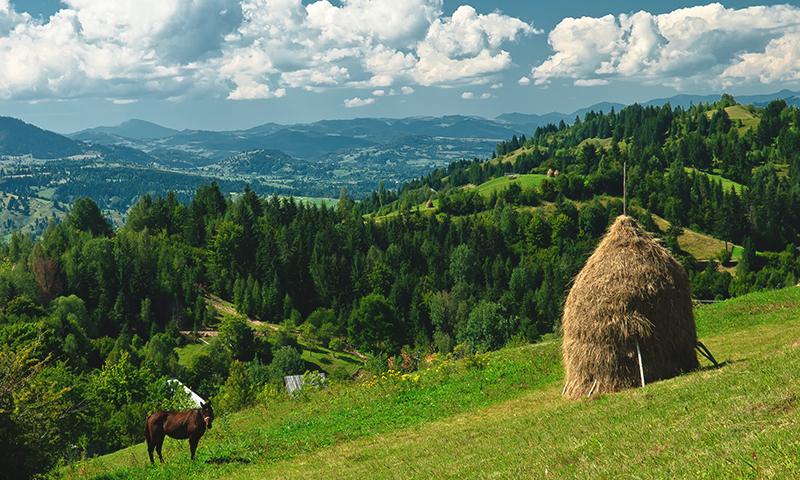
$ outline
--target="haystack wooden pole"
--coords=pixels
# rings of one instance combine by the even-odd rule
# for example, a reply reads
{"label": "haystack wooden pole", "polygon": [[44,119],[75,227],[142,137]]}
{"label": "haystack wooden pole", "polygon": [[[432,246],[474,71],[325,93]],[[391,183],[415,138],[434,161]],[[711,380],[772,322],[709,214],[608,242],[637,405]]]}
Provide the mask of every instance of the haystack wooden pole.
{"label": "haystack wooden pole", "polygon": [[641,386],[644,387],[645,383],[643,371],[643,367],[641,353],[639,345],[639,344],[638,340],[636,344],[639,366],[640,376],[641,382]]}
{"label": "haystack wooden pole", "polygon": [[627,197],[626,193],[627,193],[626,189],[627,169],[627,162],[624,162],[623,169],[623,215],[626,215],[626,209]]}
{"label": "haystack wooden pole", "polygon": [[590,398],[594,390],[597,383],[597,379],[595,379],[590,390],[588,395],[586,396]]}
{"label": "haystack wooden pole", "polygon": [[700,353],[708,359],[713,363],[715,367],[719,367],[719,365],[711,353],[705,346],[702,342],[698,341],[697,340],[697,345],[696,347]]}

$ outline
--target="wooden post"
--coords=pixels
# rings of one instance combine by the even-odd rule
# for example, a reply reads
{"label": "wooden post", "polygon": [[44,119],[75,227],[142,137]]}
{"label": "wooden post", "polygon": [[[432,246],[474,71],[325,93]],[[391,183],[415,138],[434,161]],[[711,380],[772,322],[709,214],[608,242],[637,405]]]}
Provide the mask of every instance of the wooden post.
{"label": "wooden post", "polygon": [[636,348],[637,346],[637,352],[639,365],[641,384],[642,388],[643,386],[644,388],[645,384],[643,369],[641,353],[638,341],[637,339]]}
{"label": "wooden post", "polygon": [[627,162],[624,162],[623,169],[623,215],[626,215],[626,209],[627,197],[626,193],[627,193],[626,187],[627,173]]}
{"label": "wooden post", "polygon": [[713,363],[715,367],[719,367],[719,365],[711,353],[705,346],[702,342],[698,341],[696,347],[699,352]]}

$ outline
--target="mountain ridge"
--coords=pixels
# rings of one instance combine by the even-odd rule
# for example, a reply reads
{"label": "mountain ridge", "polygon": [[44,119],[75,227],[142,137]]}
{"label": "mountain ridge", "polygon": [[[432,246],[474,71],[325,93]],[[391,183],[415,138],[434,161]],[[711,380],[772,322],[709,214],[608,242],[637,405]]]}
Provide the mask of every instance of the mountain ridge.
{"label": "mountain ridge", "polygon": [[[589,112],[618,110],[627,106],[621,103],[604,101],[569,113],[553,112],[542,114],[534,114],[515,112],[502,114],[492,118],[470,115],[416,116],[400,118],[372,117],[358,117],[351,119],[333,119],[287,125],[267,123],[242,130],[223,131],[201,130],[175,130],[142,120],[130,120],[113,127],[98,127],[64,135],[69,138],[93,144],[108,145],[123,145],[150,153],[156,150],[174,150],[220,161],[244,151],[257,150],[280,150],[296,158],[308,160],[338,151],[370,148],[394,139],[411,135],[424,135],[436,138],[478,139],[500,142],[513,136],[532,135],[537,128],[548,124],[573,123],[576,117],[582,118]],[[654,99],[639,104],[646,106],[665,105],[688,107],[693,104],[717,101],[722,94],[699,95],[681,94],[670,97]],[[751,104],[762,107],[774,99],[782,98],[792,105],[800,106],[800,93],[786,90],[770,94],[741,95],[735,99],[743,105]]]}
{"label": "mountain ridge", "polygon": [[[346,124],[376,122],[390,125],[451,119],[473,119],[495,121],[512,124],[526,124],[531,119],[542,119],[546,122],[562,119],[572,121],[576,115],[582,116],[593,109],[596,113],[600,110],[608,111],[612,107],[618,110],[628,105],[620,102],[603,101],[586,107],[580,108],[568,113],[554,111],[542,114],[514,112],[507,112],[492,118],[475,115],[445,115],[439,116],[421,115],[397,118],[387,117],[355,117],[351,119],[325,119],[312,122],[304,122],[292,124],[281,124],[270,122],[245,129],[225,131],[221,130],[188,129],[178,130],[162,126],[146,120],[132,119],[115,126],[100,126],[62,135],[71,138],[87,132],[104,133],[130,138],[164,138],[168,135],[150,136],[127,134],[133,128],[142,128],[146,126],[174,135],[201,132],[230,133],[265,133],[272,134],[284,129],[291,129],[303,131],[312,130],[329,133],[338,130],[330,127],[337,124]],[[685,108],[700,102],[712,102],[719,99],[723,93],[705,94],[680,94],[669,97],[661,97],[641,102],[631,102],[646,106],[659,106],[669,103],[674,107],[679,105]],[[746,105],[763,106],[775,99],[784,99],[790,104],[800,107],[800,93],[784,89],[770,94],[755,94],[734,96],[737,102]]]}
{"label": "mountain ridge", "polygon": [[181,131],[170,128],[148,121],[139,119],[131,119],[114,126],[103,126],[86,129],[65,136],[72,138],[82,134],[106,134],[118,137],[137,139],[158,139],[176,135]]}

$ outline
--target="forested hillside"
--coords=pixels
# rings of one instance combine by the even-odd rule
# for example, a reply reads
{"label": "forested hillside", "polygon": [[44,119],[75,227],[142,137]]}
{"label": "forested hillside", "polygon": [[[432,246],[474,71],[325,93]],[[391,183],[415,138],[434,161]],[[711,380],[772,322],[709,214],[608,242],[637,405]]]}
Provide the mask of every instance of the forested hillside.
{"label": "forested hillside", "polygon": [[[627,106],[618,112],[590,112],[570,125],[550,125],[498,145],[493,159],[457,161],[393,191],[381,186],[363,201],[354,201],[343,188],[335,209],[277,196],[261,197],[247,185],[236,197],[227,197],[216,182],[201,185],[192,195],[146,195],[131,209],[124,226],[114,232],[92,198],[78,199],[63,223],[51,222],[39,239],[16,232],[2,248],[0,271],[0,340],[3,346],[0,372],[0,439],[19,437],[7,457],[13,466],[33,471],[56,459],[67,445],[102,443],[110,450],[141,440],[141,422],[152,409],[164,406],[170,386],[160,379],[173,376],[232,410],[237,382],[270,383],[305,366],[298,360],[298,338],[335,351],[358,350],[374,363],[408,352],[451,351],[458,343],[475,350],[498,349],[510,341],[535,341],[543,335],[557,333],[564,294],[610,222],[623,211],[623,175],[627,175],[627,210],[647,229],[661,235],[689,273],[697,299],[718,299],[796,283],[800,275],[798,254],[800,219],[800,110],[776,100],[763,109],[741,106],[725,94],[718,103],[683,108]],[[735,269],[730,269],[731,250],[718,252],[717,258],[696,258],[679,247],[677,237],[685,227],[743,247]],[[205,346],[191,345],[198,353],[180,362],[175,347],[198,341],[192,333],[211,329],[220,333]],[[44,400],[39,418],[18,413],[20,403],[33,396]],[[211,307],[213,298],[231,301],[239,315],[222,315]],[[473,188],[511,173],[506,188]],[[23,433],[39,428],[52,433],[43,445],[40,436]],[[661,232],[654,216],[665,218],[672,226]],[[268,323],[274,327],[254,330],[248,320]]]}

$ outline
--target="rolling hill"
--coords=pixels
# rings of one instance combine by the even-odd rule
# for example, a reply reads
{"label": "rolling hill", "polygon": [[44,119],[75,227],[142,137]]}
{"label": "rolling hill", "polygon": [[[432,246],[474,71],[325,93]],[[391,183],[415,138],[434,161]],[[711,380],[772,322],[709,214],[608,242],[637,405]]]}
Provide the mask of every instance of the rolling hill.
{"label": "rolling hill", "polygon": [[85,148],[83,144],[58,134],[44,130],[11,117],[0,117],[0,156],[17,157],[30,157],[38,159],[55,159],[79,155],[85,152]]}
{"label": "rolling hill", "polygon": [[233,176],[269,176],[281,173],[287,176],[301,175],[306,174],[310,166],[306,162],[294,158],[279,150],[255,150],[237,154],[209,167],[206,171]]}
{"label": "rolling hill", "polygon": [[82,135],[87,136],[94,134],[105,134],[119,138],[144,139],[158,139],[172,136],[181,133],[177,130],[169,128],[147,121],[137,119],[133,119],[124,122],[116,126],[103,126],[85,130],[76,133],[70,136],[74,138]]}

